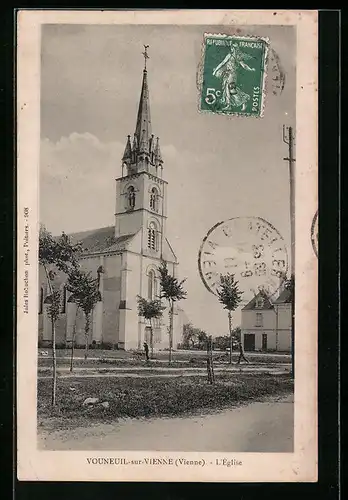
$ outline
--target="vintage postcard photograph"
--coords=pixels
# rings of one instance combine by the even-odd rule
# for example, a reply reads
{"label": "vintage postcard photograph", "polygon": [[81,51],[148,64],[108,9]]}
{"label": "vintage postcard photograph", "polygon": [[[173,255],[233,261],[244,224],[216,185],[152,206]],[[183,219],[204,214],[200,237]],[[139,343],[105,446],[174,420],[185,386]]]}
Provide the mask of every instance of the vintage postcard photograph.
{"label": "vintage postcard photograph", "polygon": [[91,481],[134,481],[313,482],[317,480],[317,259],[318,230],[317,183],[317,12],[311,11],[29,11],[18,11],[17,38],[18,211],[17,364],[18,479],[24,480]]}

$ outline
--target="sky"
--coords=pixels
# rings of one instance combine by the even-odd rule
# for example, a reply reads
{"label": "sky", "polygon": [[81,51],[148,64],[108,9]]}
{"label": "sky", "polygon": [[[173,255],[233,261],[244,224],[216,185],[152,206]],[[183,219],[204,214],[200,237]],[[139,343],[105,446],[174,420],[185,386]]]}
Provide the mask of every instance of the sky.
{"label": "sky", "polygon": [[[196,326],[214,335],[226,334],[228,330],[227,316],[214,296],[204,286],[199,275],[197,262],[200,245],[208,230],[219,221],[241,216],[256,216],[265,218],[279,231],[288,246],[290,240],[288,167],[284,159],[288,150],[282,139],[282,124],[295,126],[295,52],[296,34],[292,26],[240,27],[241,33],[269,37],[271,46],[278,55],[286,75],[285,87],[280,95],[266,94],[265,115],[260,119],[216,115],[198,112],[197,70],[201,57],[203,32],[228,33],[226,27],[200,26],[43,25],[41,41],[41,142],[40,165],[40,220],[54,235],[114,225],[116,178],[121,175],[121,160],[127,136],[134,133],[142,79],[143,61],[143,44],[149,44],[148,77],[153,134],[160,137],[164,168],[164,177],[168,182],[168,209],[167,236],[178,258],[180,278],[185,278],[188,297],[182,304],[188,319]],[[240,310],[234,314],[234,326],[240,323]],[[269,77],[267,87],[271,90]]]}

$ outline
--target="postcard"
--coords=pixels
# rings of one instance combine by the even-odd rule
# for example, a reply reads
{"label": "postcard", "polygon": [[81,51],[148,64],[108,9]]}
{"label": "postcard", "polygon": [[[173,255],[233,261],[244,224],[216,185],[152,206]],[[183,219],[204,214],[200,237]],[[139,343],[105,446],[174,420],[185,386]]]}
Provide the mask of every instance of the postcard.
{"label": "postcard", "polygon": [[317,11],[169,10],[130,11],[19,10],[17,18],[17,153],[18,205],[17,320],[17,439],[19,480],[40,481],[317,482],[317,246],[318,242],[317,163]]}

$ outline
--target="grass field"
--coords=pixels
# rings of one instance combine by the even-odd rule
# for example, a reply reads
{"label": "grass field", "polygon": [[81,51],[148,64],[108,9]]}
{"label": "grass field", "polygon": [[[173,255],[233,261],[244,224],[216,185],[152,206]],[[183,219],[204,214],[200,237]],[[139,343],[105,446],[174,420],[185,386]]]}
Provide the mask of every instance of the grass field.
{"label": "grass field", "polygon": [[[175,416],[215,409],[221,409],[257,400],[268,395],[281,395],[293,392],[293,382],[289,375],[275,376],[263,374],[252,375],[248,374],[222,374],[216,376],[216,383],[212,385],[207,384],[206,376],[198,377],[191,379],[186,377],[168,378],[113,378],[107,377],[84,379],[71,378],[58,380],[56,408],[52,408],[50,403],[51,393],[51,379],[38,379],[38,411],[39,423],[53,417],[59,417],[59,426],[63,428],[75,425],[89,424],[93,422],[111,422],[118,418],[127,417],[139,418],[155,416]],[[98,402],[90,406],[84,406],[83,402],[89,397],[98,398]],[[107,408],[102,406],[103,401],[109,403]]]}

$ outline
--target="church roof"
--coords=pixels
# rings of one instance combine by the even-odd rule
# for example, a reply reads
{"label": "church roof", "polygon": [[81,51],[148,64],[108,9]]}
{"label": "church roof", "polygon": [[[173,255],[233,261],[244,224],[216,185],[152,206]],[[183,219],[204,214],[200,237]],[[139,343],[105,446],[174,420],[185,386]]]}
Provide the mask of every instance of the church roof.
{"label": "church roof", "polygon": [[[273,309],[273,305],[272,303],[265,293],[262,293],[261,291],[243,307],[242,310],[251,310],[255,309],[260,310],[264,310]],[[263,298],[263,303],[262,307],[256,307],[256,303],[259,298]]]}
{"label": "church roof", "polygon": [[134,234],[125,235],[115,238],[115,226],[110,226],[87,231],[69,234],[70,239],[73,244],[81,243],[84,253],[96,253],[108,251],[109,252],[116,252],[125,250],[128,243],[134,236]]}

